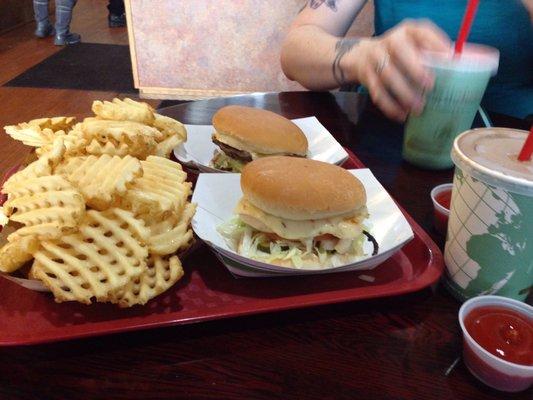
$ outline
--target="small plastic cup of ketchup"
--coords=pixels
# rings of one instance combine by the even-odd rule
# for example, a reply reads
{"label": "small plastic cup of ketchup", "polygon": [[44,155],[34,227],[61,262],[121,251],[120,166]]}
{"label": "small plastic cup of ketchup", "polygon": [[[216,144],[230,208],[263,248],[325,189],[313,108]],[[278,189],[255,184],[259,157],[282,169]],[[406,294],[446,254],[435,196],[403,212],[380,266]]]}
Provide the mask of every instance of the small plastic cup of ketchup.
{"label": "small plastic cup of ketchup", "polygon": [[450,184],[444,184],[434,187],[431,192],[431,198],[433,203],[434,209],[434,224],[435,228],[440,234],[444,235],[446,234],[449,215],[450,213],[450,207],[453,184],[449,183]]}
{"label": "small plastic cup of ketchup", "polygon": [[533,307],[527,304],[516,300],[498,296],[487,295],[474,297],[463,304],[459,311],[459,320],[463,335],[463,358],[467,367],[474,376],[487,385],[499,390],[507,392],[518,392],[528,389],[533,383]]}

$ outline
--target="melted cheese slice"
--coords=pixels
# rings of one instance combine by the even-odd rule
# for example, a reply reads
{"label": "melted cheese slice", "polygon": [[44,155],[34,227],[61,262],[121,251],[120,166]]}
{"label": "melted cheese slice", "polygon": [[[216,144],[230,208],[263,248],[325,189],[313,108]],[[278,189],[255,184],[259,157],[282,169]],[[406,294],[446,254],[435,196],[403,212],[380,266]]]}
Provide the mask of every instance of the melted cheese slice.
{"label": "melted cheese slice", "polygon": [[244,149],[243,148],[243,144],[238,140],[228,136],[215,131],[213,135],[217,138],[216,139],[223,143],[236,149],[241,150],[248,152],[251,156],[253,161],[254,160],[263,157],[267,156],[267,155],[255,152],[250,150]]}
{"label": "melted cheese slice", "polygon": [[322,234],[331,234],[341,239],[356,239],[362,232],[362,228],[361,221],[367,217],[366,206],[356,215],[345,216],[323,219],[299,221],[284,219],[266,213],[242,198],[236,207],[235,211],[245,223],[262,232],[274,233],[286,239],[295,240],[300,240],[304,238],[312,238]]}

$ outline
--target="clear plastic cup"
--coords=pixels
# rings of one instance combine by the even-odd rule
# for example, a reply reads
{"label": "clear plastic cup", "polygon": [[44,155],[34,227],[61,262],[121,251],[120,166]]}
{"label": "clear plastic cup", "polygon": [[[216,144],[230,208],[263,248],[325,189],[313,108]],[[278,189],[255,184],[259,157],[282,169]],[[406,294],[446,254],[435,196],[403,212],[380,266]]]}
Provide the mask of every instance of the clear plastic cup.
{"label": "clear plastic cup", "polygon": [[500,296],[487,295],[475,297],[465,302],[460,308],[458,318],[463,334],[463,358],[466,365],[470,372],[478,379],[482,382],[491,387],[501,391],[512,392],[518,392],[528,389],[533,383],[533,366],[521,365],[504,360],[492,354],[477,343],[471,336],[467,330],[464,323],[466,316],[473,310],[479,307],[488,306],[496,306],[503,307],[518,312],[531,320],[533,317],[533,307],[525,303],[515,300]]}
{"label": "clear plastic cup", "polygon": [[453,166],[450,153],[454,139],[460,133],[470,128],[490,78],[496,73],[499,61],[499,53],[497,49],[486,46],[469,43],[465,45],[463,52],[460,56],[456,56],[451,48],[448,53],[425,52],[422,62],[435,74],[435,83],[433,89],[426,94],[426,102],[423,112],[419,115],[410,115],[406,122],[402,154],[404,159],[412,164],[422,168],[433,169],[447,169]]}
{"label": "clear plastic cup", "polygon": [[442,235],[446,235],[448,220],[450,212],[449,208],[446,208],[445,205],[441,204],[439,196],[443,195],[443,194],[452,192],[453,184],[449,182],[448,184],[444,184],[434,187],[430,193],[434,209],[434,226],[437,231]]}

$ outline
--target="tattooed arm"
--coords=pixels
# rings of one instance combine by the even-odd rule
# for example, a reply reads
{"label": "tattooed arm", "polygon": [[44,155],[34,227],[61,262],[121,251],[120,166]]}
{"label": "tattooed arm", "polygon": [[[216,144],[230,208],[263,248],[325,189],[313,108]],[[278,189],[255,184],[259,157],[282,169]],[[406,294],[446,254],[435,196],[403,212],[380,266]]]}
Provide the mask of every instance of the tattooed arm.
{"label": "tattooed arm", "polygon": [[[296,80],[309,89],[318,90],[326,90],[335,88],[340,86],[339,78],[342,78],[342,65],[345,54],[355,44],[353,40],[340,41],[344,36],[355,18],[367,0],[310,0],[294,21],[286,38],[282,49],[281,60],[283,70],[289,79]],[[344,73],[344,81],[348,79]],[[333,76],[333,70],[337,72]]]}
{"label": "tattooed arm", "polygon": [[382,35],[370,38],[355,39],[343,37],[367,0],[310,0],[307,5],[299,14],[291,27],[283,45],[281,53],[281,62],[284,73],[289,79],[297,81],[307,88],[313,90],[329,90],[345,84],[360,83],[366,86],[374,103],[391,119],[404,120],[409,112],[419,113],[423,108],[424,102],[423,93],[433,85],[434,77],[423,65],[421,51],[426,48],[435,51],[447,51],[451,44],[445,33],[428,21],[405,21]]}

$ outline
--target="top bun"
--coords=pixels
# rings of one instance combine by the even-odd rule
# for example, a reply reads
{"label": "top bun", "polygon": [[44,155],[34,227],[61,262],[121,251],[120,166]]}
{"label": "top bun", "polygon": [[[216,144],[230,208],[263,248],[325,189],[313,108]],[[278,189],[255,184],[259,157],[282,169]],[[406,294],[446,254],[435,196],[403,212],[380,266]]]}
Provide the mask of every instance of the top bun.
{"label": "top bun", "polygon": [[366,203],[366,192],[361,182],[348,171],[338,166],[314,160],[301,158],[278,156],[272,156],[255,160],[245,166],[241,175],[241,186],[245,199],[258,208],[272,215],[291,220],[300,220],[319,219],[353,214],[358,212]]}
{"label": "top bun", "polygon": [[307,138],[298,126],[288,119],[270,111],[249,107],[231,105],[219,109],[213,117],[212,123],[216,131],[216,136],[218,140],[240,150],[250,151],[263,154],[290,154],[306,156],[308,148]]}

